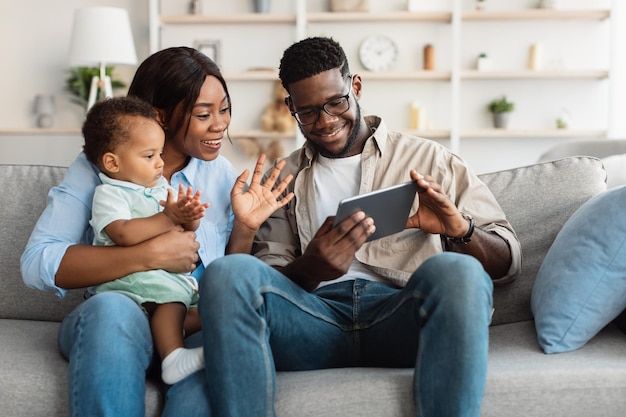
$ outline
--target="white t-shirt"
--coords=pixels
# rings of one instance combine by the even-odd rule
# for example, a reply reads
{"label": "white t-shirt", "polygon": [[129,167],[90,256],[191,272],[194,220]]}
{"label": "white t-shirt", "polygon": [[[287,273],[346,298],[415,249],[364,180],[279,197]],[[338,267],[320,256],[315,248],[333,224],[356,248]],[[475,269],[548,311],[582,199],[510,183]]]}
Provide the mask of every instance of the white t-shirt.
{"label": "white t-shirt", "polygon": [[[312,215],[311,223],[316,226],[315,230],[319,229],[327,217],[335,215],[338,205],[341,200],[358,194],[361,180],[361,154],[350,157],[342,158],[328,158],[318,155],[318,162],[314,165],[313,172],[315,187],[316,210]],[[354,259],[348,273],[337,279],[320,283],[319,287],[333,283],[350,280],[358,278],[376,281],[385,281],[380,277],[368,269],[360,262]]]}

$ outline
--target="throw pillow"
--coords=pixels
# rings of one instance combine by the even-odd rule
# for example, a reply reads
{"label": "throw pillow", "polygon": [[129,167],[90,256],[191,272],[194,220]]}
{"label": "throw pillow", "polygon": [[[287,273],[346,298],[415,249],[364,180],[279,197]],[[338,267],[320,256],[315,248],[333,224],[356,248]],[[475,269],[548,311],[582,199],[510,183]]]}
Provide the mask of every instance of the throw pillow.
{"label": "throw pillow", "polygon": [[545,353],[559,353],[578,349],[584,345],[604,327],[619,315],[626,307],[626,185],[599,194],[587,201],[568,219],[550,248],[538,272],[531,296],[531,307],[534,317],[539,344]]}
{"label": "throw pillow", "polygon": [[626,154],[620,154],[616,155],[612,155],[601,159],[602,162],[607,173],[607,188],[612,188],[623,185],[626,185]]}

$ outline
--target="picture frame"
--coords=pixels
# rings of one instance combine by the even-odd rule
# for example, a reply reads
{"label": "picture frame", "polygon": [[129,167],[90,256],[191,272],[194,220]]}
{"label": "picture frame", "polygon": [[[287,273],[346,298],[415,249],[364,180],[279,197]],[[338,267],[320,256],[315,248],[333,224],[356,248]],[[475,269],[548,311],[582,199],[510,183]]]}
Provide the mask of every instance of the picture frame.
{"label": "picture frame", "polygon": [[220,60],[221,44],[220,40],[212,39],[208,40],[198,40],[194,42],[194,48],[200,52],[204,54],[214,61],[220,67]]}

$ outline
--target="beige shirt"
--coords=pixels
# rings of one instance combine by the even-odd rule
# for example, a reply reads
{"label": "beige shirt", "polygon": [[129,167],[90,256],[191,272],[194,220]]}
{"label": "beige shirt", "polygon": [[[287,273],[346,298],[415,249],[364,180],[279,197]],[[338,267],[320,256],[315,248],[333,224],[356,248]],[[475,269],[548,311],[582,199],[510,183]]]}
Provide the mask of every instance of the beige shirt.
{"label": "beige shirt", "polygon": [[[394,185],[411,180],[409,174],[411,168],[424,175],[431,175],[459,210],[474,217],[476,227],[499,235],[508,243],[512,256],[512,263],[507,275],[497,280],[502,281],[513,279],[521,270],[521,247],[516,235],[490,190],[472,171],[462,159],[437,142],[400,133],[389,132],[381,118],[374,116],[368,116],[365,123],[376,131],[367,141],[361,155],[361,180],[359,194]],[[294,191],[295,197],[287,206],[276,211],[263,225],[258,232],[253,247],[253,254],[272,266],[284,266],[303,253],[306,247],[317,231],[312,229],[309,219],[314,218],[316,214],[308,212],[316,208],[312,169],[318,156],[314,149],[306,142],[303,147],[286,157],[287,163],[281,174],[281,178],[292,173],[295,178],[290,185],[288,191]],[[404,286],[413,272],[430,256],[444,251],[441,237],[414,229],[407,229],[399,233],[364,244],[356,253],[356,258],[370,269],[397,286]],[[414,214],[419,208],[419,199],[416,197],[410,215]]]}

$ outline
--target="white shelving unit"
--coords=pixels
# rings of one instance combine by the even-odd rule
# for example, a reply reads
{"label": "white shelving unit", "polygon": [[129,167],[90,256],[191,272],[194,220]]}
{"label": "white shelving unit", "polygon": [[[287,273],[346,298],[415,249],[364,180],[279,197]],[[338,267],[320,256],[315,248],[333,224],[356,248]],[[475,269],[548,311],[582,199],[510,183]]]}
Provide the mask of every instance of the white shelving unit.
{"label": "white shelving unit", "polygon": [[[221,11],[213,7],[209,15],[184,15],[183,5],[171,4],[172,0],[150,0],[150,39],[151,53],[185,39],[190,47],[193,41],[211,28],[221,39],[230,56],[220,63],[231,90],[249,96],[247,101],[258,100],[260,106],[265,103],[257,97],[264,92],[270,97],[270,82],[277,79],[276,67],[283,49],[295,40],[318,34],[333,36],[342,43],[350,61],[352,72],[359,73],[368,84],[367,98],[372,84],[375,97],[361,106],[374,104],[386,110],[376,112],[387,118],[390,112],[396,119],[391,128],[447,142],[453,151],[460,150],[462,139],[483,138],[606,138],[609,122],[596,126],[565,129],[548,128],[544,125],[505,129],[489,129],[483,113],[481,126],[470,126],[461,117],[468,112],[463,91],[483,88],[533,88],[530,83],[607,83],[606,90],[610,90],[611,77],[610,58],[602,69],[591,66],[564,69],[550,68],[532,71],[523,66],[482,71],[471,69],[472,64],[462,57],[471,41],[465,35],[477,28],[482,31],[491,24],[507,24],[507,31],[522,31],[525,23],[548,21],[555,25],[564,24],[563,42],[568,42],[565,32],[571,21],[601,23],[610,18],[613,6],[600,9],[577,10],[543,9],[469,11],[467,1],[450,0],[450,10],[428,11],[377,10],[370,13],[335,13],[315,10],[304,0],[280,3],[272,13],[251,13],[248,7],[228,5]],[[411,32],[402,37],[403,49],[412,49],[413,59],[406,58],[395,71],[379,72],[362,71],[356,57],[357,42],[369,32],[378,31],[395,33],[394,30],[418,30],[417,40],[411,40]],[[432,102],[427,107],[438,116],[435,128],[417,131],[408,129],[408,103],[406,99],[381,102],[382,93],[398,86]],[[443,39],[437,58],[442,64],[434,71],[421,71],[419,59],[423,45],[428,41],[421,31],[425,26],[436,43]],[[288,136],[254,130],[254,116],[243,122],[251,128],[231,132],[232,136],[283,138]],[[241,65],[234,65],[233,55],[243,54],[250,65],[269,69],[251,71]],[[267,48],[267,54],[275,57],[257,65],[256,47],[262,44]],[[238,47],[234,37],[249,38],[249,48]],[[476,120],[485,105],[472,105],[471,113]],[[269,28],[279,28],[280,36],[269,35]],[[501,42],[502,38],[493,29],[492,41]],[[481,99],[487,102],[495,97],[487,96]],[[609,107],[608,93],[603,106]],[[248,106],[243,113],[254,113]],[[163,2],[169,2],[165,10],[161,8]],[[526,108],[535,105],[526,103]]]}

